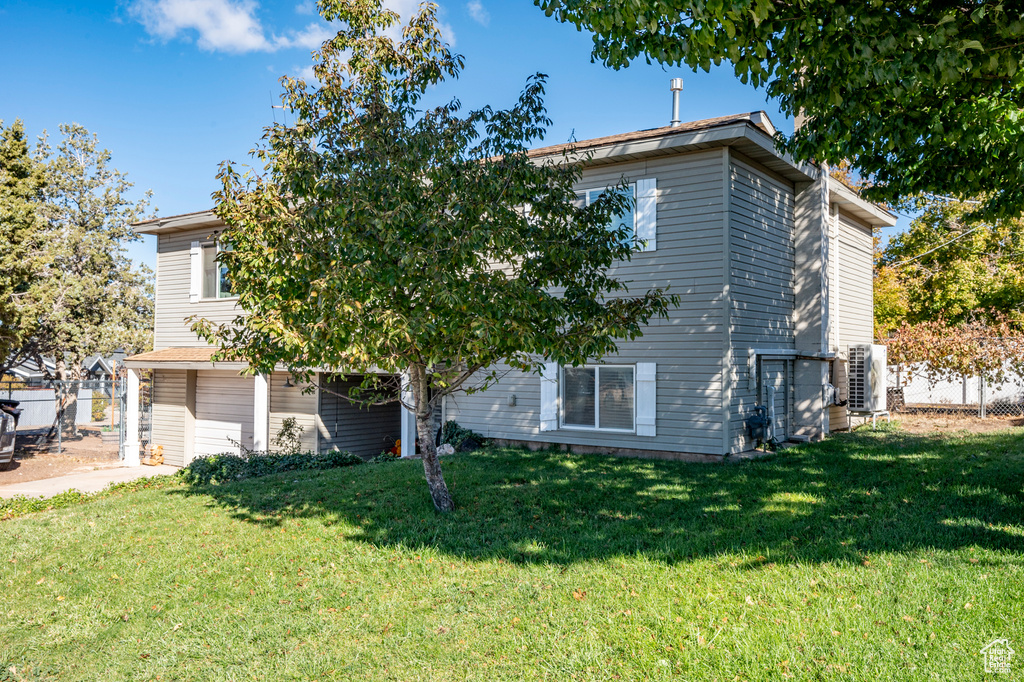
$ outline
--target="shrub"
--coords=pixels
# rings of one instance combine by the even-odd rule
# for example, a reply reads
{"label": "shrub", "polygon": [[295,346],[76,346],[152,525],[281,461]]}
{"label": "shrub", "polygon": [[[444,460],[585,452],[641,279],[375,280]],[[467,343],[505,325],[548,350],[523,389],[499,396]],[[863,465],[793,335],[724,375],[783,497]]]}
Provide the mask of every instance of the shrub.
{"label": "shrub", "polygon": [[487,440],[481,435],[469,429],[463,427],[454,421],[448,421],[443,426],[440,433],[437,445],[450,444],[454,448],[456,452],[464,452],[474,450],[485,444]]}
{"label": "shrub", "polygon": [[371,463],[384,463],[397,461],[401,458],[398,454],[385,450],[370,460]]}
{"label": "shrub", "polygon": [[190,464],[181,470],[180,475],[185,482],[192,485],[204,485],[265,476],[288,471],[303,470],[321,470],[363,464],[363,459],[350,453],[337,450],[332,450],[321,453],[296,453],[290,454],[258,452],[251,452],[243,455],[233,454],[223,454],[207,456],[194,459]]}
{"label": "shrub", "polygon": [[278,452],[285,454],[298,454],[302,448],[302,435],[304,431],[304,427],[298,424],[294,417],[288,417],[282,420],[282,426],[274,438],[273,443],[276,447]]}
{"label": "shrub", "polygon": [[91,415],[91,420],[94,422],[104,421],[106,418],[106,409],[110,404],[110,399],[106,398],[98,398],[94,396],[92,400]]}

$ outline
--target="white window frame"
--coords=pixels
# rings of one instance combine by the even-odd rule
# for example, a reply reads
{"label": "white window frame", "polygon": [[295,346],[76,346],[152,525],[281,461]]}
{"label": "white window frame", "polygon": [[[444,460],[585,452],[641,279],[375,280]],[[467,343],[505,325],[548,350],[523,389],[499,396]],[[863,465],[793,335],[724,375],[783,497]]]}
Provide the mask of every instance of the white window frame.
{"label": "white window frame", "polygon": [[[632,217],[632,247],[634,251],[638,251],[642,250],[641,246],[638,242],[637,233],[637,189],[636,182],[632,182],[627,184],[633,196],[633,206],[631,211]],[[591,193],[600,193],[608,191],[614,191],[615,187],[596,187],[592,188],[579,190],[577,196],[581,194],[584,201],[585,206],[591,205]]]}
{"label": "white window frame", "polygon": [[[614,433],[635,434],[637,422],[637,372],[635,364],[585,364],[572,369],[595,369],[594,426],[566,424],[564,419],[565,407],[565,391],[566,383],[564,374],[565,368],[559,366],[558,411],[558,417],[559,429],[585,431],[598,431],[608,433]],[[633,429],[606,428],[600,426],[600,372],[601,368],[618,369],[630,369],[632,373],[633,397],[633,412],[632,417]]]}
{"label": "white window frame", "polygon": [[[238,293],[233,293],[229,296],[221,297],[218,295],[211,297],[205,295],[205,288],[203,284],[206,249],[211,248],[216,249],[216,254],[229,250],[222,247],[219,241],[208,241],[200,243],[200,301],[206,302],[215,301],[230,301],[238,299]],[[215,260],[218,266],[218,272],[215,281],[215,293],[219,293],[221,278],[219,268],[223,266]]]}

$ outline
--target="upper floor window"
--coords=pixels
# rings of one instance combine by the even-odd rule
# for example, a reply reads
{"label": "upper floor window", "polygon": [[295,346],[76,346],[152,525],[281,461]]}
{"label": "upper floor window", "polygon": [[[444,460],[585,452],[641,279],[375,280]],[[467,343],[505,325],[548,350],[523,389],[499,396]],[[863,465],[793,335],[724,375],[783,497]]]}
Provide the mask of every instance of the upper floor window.
{"label": "upper floor window", "polygon": [[599,189],[589,190],[585,192],[585,200],[587,205],[589,205],[605,192],[617,191],[633,199],[631,206],[627,212],[613,216],[611,221],[608,226],[609,231],[615,229],[625,228],[628,233],[623,241],[631,244],[636,242],[636,184],[631,184],[628,190]]}
{"label": "upper floor window", "polygon": [[226,266],[218,260],[218,254],[224,251],[230,250],[230,247],[216,243],[210,243],[202,245],[202,270],[203,274],[202,287],[202,298],[209,299],[229,298],[234,296]]}

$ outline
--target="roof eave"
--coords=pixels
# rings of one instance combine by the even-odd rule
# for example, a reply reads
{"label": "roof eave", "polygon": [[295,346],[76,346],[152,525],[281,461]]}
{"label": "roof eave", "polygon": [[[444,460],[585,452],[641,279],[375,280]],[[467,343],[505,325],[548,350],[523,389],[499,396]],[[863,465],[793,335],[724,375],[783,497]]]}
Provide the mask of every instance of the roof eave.
{"label": "roof eave", "polygon": [[[706,129],[674,133],[670,132],[658,137],[631,141],[613,142],[591,146],[581,143],[576,149],[578,157],[590,152],[589,166],[596,166],[643,158],[647,158],[728,146],[734,147],[743,154],[794,183],[811,182],[818,178],[819,172],[815,166],[794,159],[776,148],[773,138],[750,121],[738,121]],[[549,155],[537,156],[537,160],[562,158],[562,152],[555,152]]]}
{"label": "roof eave", "polygon": [[837,206],[873,228],[892,227],[897,223],[898,217],[892,213],[878,205],[862,198],[853,190],[840,181],[829,178],[829,197],[830,203]]}
{"label": "roof eave", "polygon": [[133,225],[137,233],[155,235],[165,234],[186,231],[206,227],[214,227],[223,226],[221,219],[214,214],[213,210],[140,222]]}

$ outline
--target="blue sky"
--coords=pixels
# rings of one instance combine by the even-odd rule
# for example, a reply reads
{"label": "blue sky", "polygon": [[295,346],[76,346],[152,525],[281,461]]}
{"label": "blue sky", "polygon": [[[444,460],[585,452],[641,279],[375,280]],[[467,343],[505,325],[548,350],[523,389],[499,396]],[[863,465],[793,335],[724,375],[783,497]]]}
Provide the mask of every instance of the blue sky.
{"label": "blue sky", "polygon": [[[78,122],[99,136],[100,143],[112,151],[115,166],[129,175],[138,193],[151,188],[161,216],[211,208],[218,162],[227,159],[242,163],[276,114],[280,76],[302,74],[311,64],[310,52],[329,32],[309,0],[124,0],[59,3],[42,0],[4,0],[0,12],[0,120],[23,119],[30,134],[55,133],[60,122]],[[671,117],[670,77],[685,78],[681,117],[690,120],[763,109],[781,131],[790,132],[793,125],[763,93],[739,82],[728,67],[707,73],[636,63],[618,72],[590,62],[591,37],[546,17],[528,0],[441,0],[441,19],[456,51],[466,56],[466,67],[459,81],[446,83],[431,95],[436,103],[456,95],[467,108],[512,105],[529,75],[539,71],[549,75],[547,103],[553,124],[544,143],[592,137],[666,125]],[[130,248],[134,259],[153,265],[155,247],[150,238]],[[415,0],[386,0],[392,8],[407,14],[419,3]]]}

